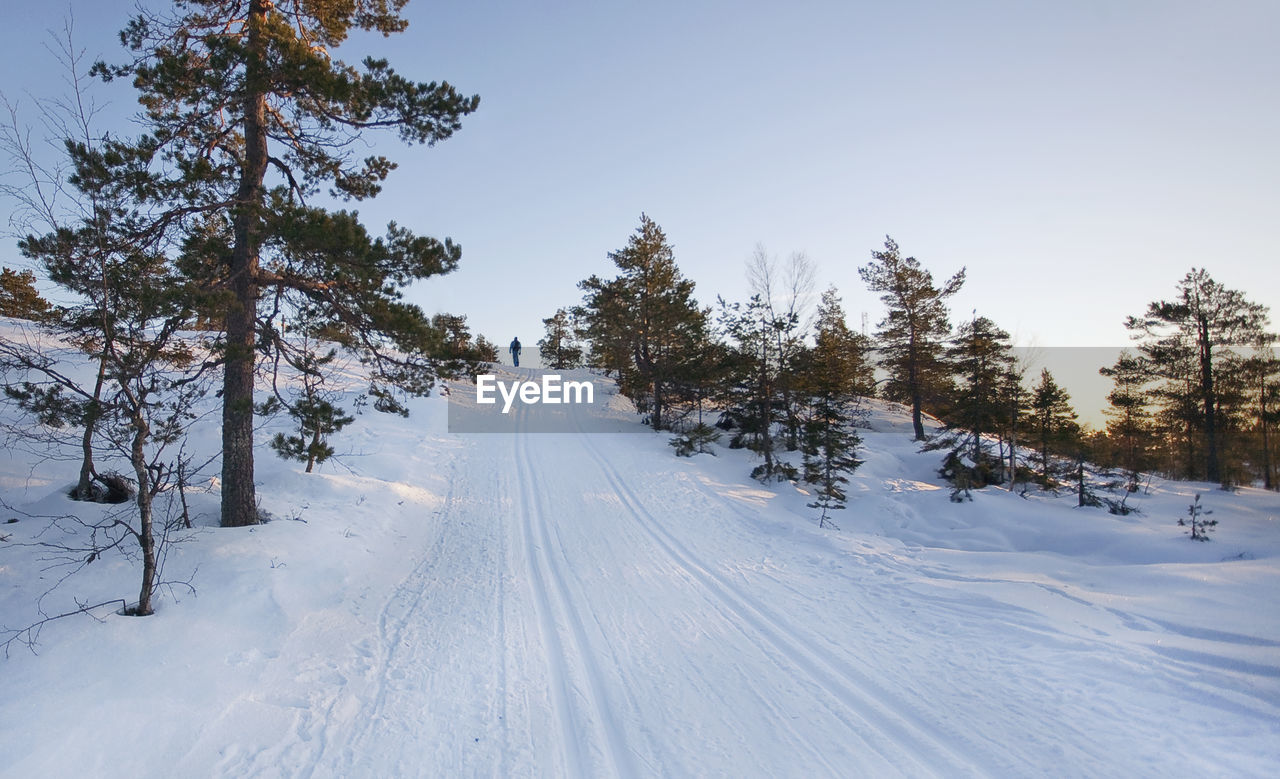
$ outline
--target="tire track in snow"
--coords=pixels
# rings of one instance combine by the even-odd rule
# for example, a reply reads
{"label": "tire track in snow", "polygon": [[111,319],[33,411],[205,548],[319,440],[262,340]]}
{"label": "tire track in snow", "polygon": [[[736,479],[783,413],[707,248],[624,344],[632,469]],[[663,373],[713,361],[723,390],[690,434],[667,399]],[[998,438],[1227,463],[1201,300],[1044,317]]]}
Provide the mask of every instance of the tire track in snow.
{"label": "tire track in snow", "polygon": [[958,769],[980,774],[989,773],[979,760],[956,751],[923,717],[899,701],[863,674],[842,663],[815,652],[793,637],[797,632],[764,606],[705,565],[678,540],[654,519],[616,469],[583,431],[581,438],[628,512],[667,555],[727,608],[783,656],[863,721],[886,736],[898,750],[882,754],[887,758],[909,757],[925,769],[939,775],[955,775]]}
{"label": "tire track in snow", "polygon": [[[529,451],[523,415],[516,436],[517,465],[521,492],[520,506],[522,538],[548,661],[552,701],[560,727],[566,774],[573,776],[597,776],[581,737],[592,726],[597,729],[596,740],[615,775],[627,777],[640,775],[630,759],[631,753],[615,720],[599,669],[592,656],[581,620],[573,607],[567,583],[551,556],[552,542],[535,482],[533,461]],[[593,710],[594,718],[578,706],[569,665],[572,658],[581,664],[585,698]],[[561,624],[572,646],[573,658],[568,655],[561,634]]]}

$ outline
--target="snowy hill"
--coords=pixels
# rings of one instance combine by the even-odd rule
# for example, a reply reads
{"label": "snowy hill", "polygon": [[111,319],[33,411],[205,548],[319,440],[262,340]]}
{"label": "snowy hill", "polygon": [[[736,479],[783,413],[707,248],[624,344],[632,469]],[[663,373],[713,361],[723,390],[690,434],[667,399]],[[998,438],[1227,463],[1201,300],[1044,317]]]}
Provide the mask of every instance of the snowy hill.
{"label": "snowy hill", "polygon": [[[252,529],[217,529],[216,486],[207,474],[191,500],[198,527],[169,551],[163,578],[177,584],[163,589],[153,618],[118,617],[111,606],[44,626],[33,653],[17,644],[0,666],[0,773],[12,776],[662,776],[1277,775],[1280,758],[1280,495],[1156,480],[1130,517],[1074,507],[1074,499],[979,490],[972,503],[952,504],[936,475],[937,454],[918,454],[900,409],[875,402],[848,510],[836,516],[840,530],[819,530],[795,487],[755,484],[744,452],[680,459],[653,433],[449,434],[445,398],[414,400],[410,420],[366,412],[335,441],[341,460],[306,475],[265,448],[274,427],[259,430],[259,496],[276,521]],[[17,522],[0,526],[0,625],[18,629],[46,615],[136,594],[136,571],[117,555],[98,560],[36,602],[60,576],[29,543],[54,540],[72,523],[48,519],[96,509],[65,499],[77,465],[10,446],[0,459],[0,494]],[[1197,491],[1220,523],[1211,543],[1192,543],[1175,523]],[[203,420],[192,445],[217,452],[216,421]]]}

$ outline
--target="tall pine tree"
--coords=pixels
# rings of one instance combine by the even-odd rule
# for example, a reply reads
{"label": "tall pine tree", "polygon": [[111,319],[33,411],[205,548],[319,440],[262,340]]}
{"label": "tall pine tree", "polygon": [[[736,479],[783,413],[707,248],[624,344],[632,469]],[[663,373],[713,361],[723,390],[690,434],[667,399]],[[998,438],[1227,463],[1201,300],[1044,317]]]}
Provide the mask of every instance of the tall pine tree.
{"label": "tall pine tree", "polygon": [[380,408],[401,410],[391,388],[424,391],[434,380],[436,368],[426,350],[437,340],[423,311],[402,301],[399,289],[415,280],[452,270],[460,260],[460,248],[451,242],[419,237],[392,224],[382,240],[370,237],[353,212],[329,212],[307,203],[320,192],[357,200],[375,196],[395,164],[382,155],[363,156],[362,131],[387,128],[407,142],[432,144],[451,136],[479,99],[462,95],[447,83],[417,83],[397,74],[386,61],[366,57],[358,68],[338,59],[335,52],[353,31],[395,34],[408,26],[400,14],[405,0],[350,0],[338,3],[295,0],[177,0],[167,15],[142,10],[120,35],[135,57],[128,65],[96,67],[105,78],[129,77],[139,92],[147,133],[134,143],[111,143],[106,158],[119,179],[131,182],[139,199],[153,202],[159,224],[181,223],[200,239],[188,243],[184,271],[225,295],[216,309],[224,328],[222,525],[239,526],[258,522],[253,475],[253,399],[261,301],[286,290],[341,324],[374,367],[373,393]]}
{"label": "tall pine tree", "polygon": [[648,410],[653,430],[666,429],[666,416],[673,389],[684,381],[706,339],[706,312],[699,308],[693,296],[694,283],[682,276],[674,260],[674,252],[661,228],[643,213],[640,224],[625,247],[609,255],[621,274],[610,281],[594,275],[578,284],[585,294],[583,306],[579,309],[595,365],[618,374],[620,389],[640,407]]}
{"label": "tall pine tree", "polygon": [[721,404],[730,423],[735,429],[731,447],[744,447],[760,456],[764,462],[752,470],[753,477],[763,480],[787,480],[795,477],[795,468],[775,455],[778,434],[787,427],[789,406],[782,392],[783,381],[790,381],[791,361],[785,361],[778,347],[779,339],[789,340],[798,329],[798,320],[794,313],[779,315],[761,294],[755,294],[743,305],[737,303],[729,304],[721,299],[717,325],[730,346],[728,374],[721,395]]}
{"label": "tall pine tree", "polygon": [[1147,357],[1154,376],[1166,380],[1165,392],[1175,393],[1182,402],[1180,409],[1197,428],[1204,446],[1197,472],[1209,481],[1224,482],[1224,433],[1228,427],[1224,412],[1224,383],[1232,360],[1231,347],[1252,345],[1265,334],[1268,321],[1267,307],[1248,300],[1242,291],[1229,289],[1212,279],[1206,270],[1193,268],[1179,283],[1175,300],[1151,302],[1143,315],[1127,317],[1125,325],[1140,342],[1139,349]]}
{"label": "tall pine tree", "polygon": [[970,487],[980,487],[1001,481],[1002,459],[988,453],[990,446],[983,437],[1003,431],[1009,415],[1006,381],[1016,367],[1009,335],[987,317],[976,317],[961,324],[946,351],[947,362],[959,383],[945,415],[945,425],[928,444],[927,449],[951,449],[946,469]]}
{"label": "tall pine tree", "polygon": [[1108,402],[1106,436],[1114,451],[1114,459],[1126,473],[1131,489],[1137,482],[1139,473],[1151,467],[1151,452],[1154,444],[1150,410],[1148,408],[1150,397],[1145,388],[1150,376],[1150,371],[1141,358],[1126,351],[1120,355],[1112,366],[1098,369],[1100,374],[1113,380],[1113,388],[1107,396]]}
{"label": "tall pine tree", "polygon": [[1029,404],[1030,395],[1023,383],[1025,367],[1015,362],[1002,376],[998,388],[999,403],[1003,416],[998,430],[1007,461],[1009,491],[1016,489],[1019,480],[1018,461],[1018,446],[1020,438],[1023,415]]}
{"label": "tall pine tree", "polygon": [[1241,373],[1249,399],[1253,437],[1250,455],[1266,489],[1276,489],[1275,470],[1276,426],[1280,421],[1280,360],[1276,356],[1272,346],[1273,338],[1267,336],[1259,339],[1251,353],[1241,364]]}
{"label": "tall pine tree", "polygon": [[579,366],[583,358],[583,350],[578,342],[577,327],[572,314],[566,309],[560,308],[550,317],[542,320],[546,330],[545,335],[538,343],[541,360],[544,367],[556,370],[572,369]]}
{"label": "tall pine tree", "polygon": [[897,243],[886,235],[885,251],[872,251],[873,262],[859,268],[861,278],[871,291],[883,293],[881,299],[889,310],[877,334],[883,353],[882,366],[890,373],[885,389],[885,398],[910,404],[915,439],[922,441],[926,439],[922,418],[925,405],[935,400],[936,390],[945,383],[947,372],[942,365],[943,346],[951,330],[945,301],[959,290],[964,282],[966,272],[963,268],[940,286],[935,285],[932,275],[913,257],[902,257]]}
{"label": "tall pine tree", "polygon": [[807,408],[804,418],[801,450],[803,454],[804,478],[815,490],[814,500],[807,505],[820,511],[820,526],[827,524],[829,512],[846,508],[848,476],[862,463],[854,456],[861,439],[854,425],[858,416],[859,391],[867,388],[869,345],[866,338],[848,329],[836,290],[832,288],[823,293],[815,324],[815,344],[809,352],[797,384]]}
{"label": "tall pine tree", "polygon": [[1056,471],[1052,457],[1066,454],[1079,431],[1075,412],[1071,407],[1069,394],[1059,386],[1048,369],[1042,369],[1039,382],[1032,390],[1029,413],[1029,419],[1033,440],[1039,450],[1041,467],[1040,472],[1040,484],[1047,489],[1056,486]]}

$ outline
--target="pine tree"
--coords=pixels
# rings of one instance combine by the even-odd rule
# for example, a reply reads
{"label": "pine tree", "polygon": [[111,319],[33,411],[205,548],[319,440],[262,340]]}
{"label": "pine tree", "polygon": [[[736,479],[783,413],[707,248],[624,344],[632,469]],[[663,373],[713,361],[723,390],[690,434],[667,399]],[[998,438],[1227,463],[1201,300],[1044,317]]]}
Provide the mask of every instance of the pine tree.
{"label": "pine tree", "polygon": [[1207,519],[1213,512],[1204,508],[1200,501],[1201,495],[1197,493],[1188,508],[1188,518],[1179,518],[1178,526],[1187,526],[1191,529],[1187,532],[1192,540],[1209,541],[1208,533],[1214,529],[1219,521],[1215,519]]}
{"label": "pine tree", "polygon": [[1052,464],[1052,456],[1065,454],[1069,444],[1078,433],[1079,428],[1075,421],[1076,415],[1070,404],[1070,397],[1056,382],[1049,370],[1043,369],[1038,383],[1032,390],[1029,419],[1034,441],[1039,449],[1041,465],[1040,482],[1046,489],[1054,487],[1056,474]]}
{"label": "pine tree", "polygon": [[[182,479],[185,463],[179,452],[194,407],[206,391],[203,372],[192,345],[177,335],[191,317],[190,301],[196,298],[163,254],[123,238],[130,230],[89,220],[91,224],[61,228],[43,236],[28,236],[19,243],[24,254],[41,263],[55,280],[73,291],[86,293],[83,302],[53,310],[41,326],[92,359],[99,367],[94,381],[84,384],[59,366],[53,354],[7,342],[0,343],[0,354],[7,370],[19,368],[38,379],[6,383],[5,394],[44,423],[57,427],[71,424],[83,427],[82,445],[86,453],[75,495],[81,499],[97,499],[104,484],[109,494],[123,491],[120,476],[96,473],[89,455],[100,440],[127,459],[133,471],[134,486],[128,490],[137,510],[137,517],[109,516],[103,524],[92,525],[91,542],[96,553],[99,544],[118,545],[129,535],[137,544],[143,572],[138,602],[129,613],[151,615],[164,541],[172,524],[156,516],[156,497]],[[128,221],[126,214],[115,213],[112,220]]]}
{"label": "pine tree", "polygon": [[954,477],[958,476],[969,486],[978,488],[1001,481],[1002,460],[987,453],[991,445],[984,442],[984,436],[1001,432],[1009,415],[1005,383],[1016,367],[1009,335],[988,318],[975,316],[972,320],[961,324],[946,351],[946,361],[959,383],[946,411],[944,427],[930,439],[925,449],[951,449],[947,469]]}
{"label": "pine tree", "polygon": [[[5,395],[45,427],[29,426],[21,435],[37,438],[51,431],[70,429],[81,450],[80,480],[70,493],[74,499],[119,503],[132,500],[137,514],[122,510],[71,517],[88,529],[86,542],[63,562],[72,568],[90,563],[103,551],[135,543],[143,574],[138,600],[128,613],[150,615],[168,531],[179,522],[190,528],[189,517],[178,517],[155,506],[157,495],[184,484],[189,463],[182,446],[194,409],[207,390],[207,344],[181,334],[203,297],[175,268],[168,250],[176,241],[173,223],[156,224],[130,182],[117,176],[108,143],[91,130],[94,102],[83,91],[79,55],[71,44],[69,25],[66,40],[58,43],[73,96],[48,103],[43,124],[59,134],[68,162],[51,167],[42,166],[17,123],[0,131],[0,146],[20,161],[29,179],[25,186],[0,187],[20,204],[15,221],[25,233],[18,244],[22,253],[37,264],[70,302],[50,307],[27,299],[22,306],[43,311],[35,322],[42,339],[34,344],[0,338],[0,366],[5,372]],[[94,456],[104,450],[123,457],[134,477],[97,471]],[[79,363],[86,357],[96,369],[85,376],[65,369],[64,359]],[[35,276],[22,274],[15,279],[27,288]],[[54,544],[55,556],[69,550]]]}
{"label": "pine tree", "polygon": [[1107,396],[1109,407],[1106,412],[1108,419],[1106,433],[1116,450],[1118,463],[1126,473],[1130,492],[1136,488],[1139,473],[1151,467],[1151,451],[1154,444],[1149,410],[1150,396],[1144,389],[1150,378],[1150,368],[1138,357],[1125,350],[1112,366],[1099,369],[1099,374],[1113,379],[1113,389]]}
{"label": "pine tree", "polygon": [[[446,377],[471,377],[485,369],[486,364],[498,362],[497,346],[480,335],[473,336],[465,315],[438,313],[431,317],[429,327],[426,334],[428,341],[424,351],[431,355],[440,375]],[[407,411],[402,408],[395,410],[403,416],[407,416]]]}
{"label": "pine tree", "polygon": [[787,420],[786,406],[780,387],[784,368],[778,348],[778,331],[792,332],[798,327],[794,315],[788,314],[780,318],[760,294],[755,294],[744,305],[727,303],[721,298],[717,325],[730,344],[729,370],[720,401],[735,431],[730,447],[744,447],[763,458],[763,463],[754,469],[751,476],[763,480],[787,480],[795,478],[794,468],[775,455],[776,436]]}
{"label": "pine tree", "polygon": [[687,445],[697,452],[714,454],[709,445],[720,439],[720,432],[706,420],[706,412],[710,411],[715,400],[723,396],[725,386],[732,374],[734,360],[728,345],[711,337],[710,332],[704,332],[704,337],[695,347],[685,368],[670,387],[670,408],[680,413],[679,420],[672,414],[671,430],[680,430],[680,438],[689,443],[685,444],[672,443],[679,449]]}
{"label": "pine tree", "polygon": [[730,348],[729,368],[721,400],[726,416],[736,429],[730,446],[744,446],[763,458],[763,463],[753,470],[753,477],[765,480],[788,480],[796,478],[795,468],[774,454],[779,445],[791,451],[800,447],[801,424],[800,399],[795,386],[801,372],[799,363],[805,352],[803,314],[813,281],[812,268],[803,254],[793,254],[783,274],[778,273],[774,260],[759,246],[746,265],[752,295],[745,305],[720,301],[718,325]]}
{"label": "pine tree", "polygon": [[315,305],[344,327],[373,367],[373,393],[382,408],[401,410],[391,387],[422,393],[432,385],[437,371],[427,350],[433,342],[430,321],[419,308],[402,302],[399,289],[412,281],[452,270],[461,258],[458,245],[417,236],[392,224],[383,239],[371,239],[353,212],[327,212],[306,202],[320,191],[355,200],[376,196],[395,163],[380,155],[357,158],[363,130],[391,128],[406,142],[432,144],[450,137],[479,99],[461,95],[447,83],[414,83],[394,71],[385,60],[365,58],[360,69],[342,62],[334,53],[353,31],[392,34],[406,29],[399,0],[352,0],[340,4],[302,0],[177,0],[169,17],[142,11],[120,35],[135,57],[128,65],[95,67],[104,78],[129,77],[139,91],[148,133],[133,143],[111,142],[104,158],[118,180],[130,182],[138,198],[153,203],[158,225],[179,224],[200,238],[188,242],[182,269],[209,289],[227,290],[216,309],[224,328],[222,525],[239,526],[258,522],[253,480],[253,393],[260,303],[286,293],[293,305]]}
{"label": "pine tree", "polygon": [[719,431],[711,426],[699,421],[670,439],[669,443],[676,451],[677,456],[690,457],[694,454],[714,454],[710,446],[720,439]]}
{"label": "pine tree", "polygon": [[798,391],[805,398],[807,409],[804,418],[802,444],[804,480],[815,487],[815,499],[807,505],[820,511],[820,526],[827,524],[829,512],[846,508],[848,476],[862,463],[854,456],[861,439],[854,426],[858,415],[859,390],[866,387],[869,345],[866,338],[849,330],[836,290],[832,288],[823,293],[815,325],[815,344],[805,360],[805,369],[799,378]]}
{"label": "pine tree", "polygon": [[1203,478],[1203,432],[1197,388],[1197,373],[1195,348],[1186,338],[1171,337],[1158,344],[1148,344],[1142,351],[1142,365],[1148,370],[1149,394],[1156,408],[1153,418],[1157,436],[1163,444],[1162,450],[1163,472],[1175,478],[1194,479]]}
{"label": "pine tree", "polygon": [[1252,457],[1261,476],[1264,488],[1269,490],[1276,489],[1275,470],[1276,454],[1275,428],[1280,422],[1280,360],[1275,357],[1270,338],[1263,338],[1249,357],[1242,363],[1242,372],[1251,396],[1252,428],[1255,436],[1252,449]]}
{"label": "pine tree", "polygon": [[1088,471],[1085,464],[1096,454],[1092,443],[1096,438],[1094,432],[1078,426],[1069,431],[1067,445],[1074,452],[1077,501],[1077,507],[1092,507],[1101,506],[1102,502],[1095,494],[1088,480]]}
{"label": "pine tree", "polygon": [[35,286],[36,276],[32,270],[15,271],[5,266],[0,271],[0,316],[12,317],[35,321],[41,321],[50,314],[51,307],[48,301],[41,297]]}
{"label": "pine tree", "polygon": [[1024,375],[1023,367],[1015,363],[1002,375],[998,389],[999,406],[1002,414],[999,428],[1002,450],[1002,460],[1007,456],[1007,469],[1010,491],[1015,490],[1020,480],[1018,465],[1018,445],[1020,440],[1021,422],[1030,402],[1030,395],[1023,383]]}
{"label": "pine tree", "polygon": [[112,267],[119,265],[120,256],[132,253],[147,242],[122,240],[122,228],[134,229],[132,198],[121,196],[119,184],[101,176],[92,153],[103,143],[92,125],[97,106],[84,87],[83,55],[73,46],[70,21],[62,38],[55,38],[52,51],[65,69],[65,79],[73,92],[66,100],[44,102],[40,124],[52,129],[68,155],[68,164],[44,164],[32,144],[30,129],[19,127],[16,111],[11,111],[12,123],[0,128],[0,147],[25,174],[13,185],[0,176],[0,192],[16,204],[10,219],[26,235],[19,248],[38,263],[49,280],[72,293],[83,304],[56,310],[33,300],[35,274],[27,272],[8,278],[17,284],[12,290],[17,309],[38,312],[37,321],[77,342],[96,367],[96,377],[79,403],[76,422],[80,429],[80,476],[71,496],[78,500],[94,500],[121,491],[107,484],[95,466],[95,451],[113,331]]}
{"label": "pine tree", "polygon": [[550,317],[542,320],[547,333],[538,343],[541,360],[544,367],[556,370],[572,369],[581,365],[583,358],[583,350],[578,342],[577,335],[578,329],[571,312],[561,307]]}
{"label": "pine tree", "polygon": [[910,404],[915,440],[925,440],[922,416],[926,405],[936,399],[939,387],[945,383],[947,372],[942,366],[943,344],[950,331],[945,301],[959,290],[964,282],[966,272],[963,268],[939,287],[935,285],[932,275],[913,257],[902,258],[896,242],[886,236],[885,251],[872,251],[873,262],[859,268],[861,278],[871,291],[884,293],[881,298],[888,308],[888,314],[880,324],[877,336],[884,354],[882,365],[890,373],[885,388],[885,398]]}
{"label": "pine tree", "polygon": [[690,371],[700,346],[706,339],[706,311],[700,309],[693,295],[694,283],[681,275],[663,230],[643,213],[641,223],[625,247],[609,255],[621,274],[608,282],[595,275],[578,284],[585,294],[579,315],[590,343],[593,365],[618,373],[620,390],[648,412],[653,430],[667,429],[666,414],[672,391]]}
{"label": "pine tree", "polygon": [[1174,301],[1153,301],[1141,317],[1128,317],[1125,324],[1142,342],[1139,347],[1156,377],[1165,379],[1165,392],[1174,393],[1182,401],[1180,410],[1184,416],[1196,415],[1187,422],[1196,426],[1203,442],[1202,468],[1196,468],[1209,481],[1224,482],[1224,433],[1228,426],[1223,411],[1223,389],[1231,358],[1230,347],[1250,345],[1266,333],[1267,307],[1248,301],[1243,292],[1228,289],[1212,279],[1205,270],[1193,268],[1178,284],[1178,296]]}
{"label": "pine tree", "polygon": [[284,409],[298,426],[295,434],[277,433],[269,444],[283,459],[303,462],[307,473],[313,472],[315,464],[326,462],[335,452],[328,439],[355,420],[338,405],[342,394],[326,388],[326,375],[340,355],[335,345],[320,342],[319,337],[326,332],[326,324],[316,310],[304,310],[291,324],[288,335],[270,329],[263,334],[273,342],[275,354],[293,370],[282,384],[280,365],[276,364],[272,372],[273,395],[259,408],[259,414],[270,415]]}

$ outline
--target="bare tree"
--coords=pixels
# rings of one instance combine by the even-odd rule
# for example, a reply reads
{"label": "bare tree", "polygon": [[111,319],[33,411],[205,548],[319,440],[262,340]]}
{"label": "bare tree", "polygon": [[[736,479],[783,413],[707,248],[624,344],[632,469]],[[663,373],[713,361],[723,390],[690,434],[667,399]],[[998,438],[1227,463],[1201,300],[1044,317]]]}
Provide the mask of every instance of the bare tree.
{"label": "bare tree", "polygon": [[771,342],[776,390],[783,408],[787,450],[794,451],[798,448],[801,423],[798,401],[795,390],[795,362],[804,349],[804,338],[810,327],[809,321],[816,276],[814,266],[803,252],[792,252],[782,270],[762,244],[758,244],[747,264],[747,275],[751,292],[761,300],[764,331]]}

